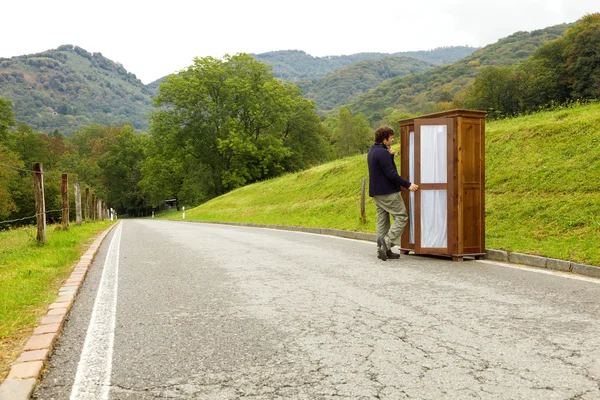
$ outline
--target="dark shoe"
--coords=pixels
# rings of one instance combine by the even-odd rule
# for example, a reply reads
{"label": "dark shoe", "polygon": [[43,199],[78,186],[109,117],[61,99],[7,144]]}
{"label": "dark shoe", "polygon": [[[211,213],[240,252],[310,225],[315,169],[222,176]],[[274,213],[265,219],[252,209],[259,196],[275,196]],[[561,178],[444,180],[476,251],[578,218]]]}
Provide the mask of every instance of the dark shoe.
{"label": "dark shoe", "polygon": [[377,239],[378,251],[378,258],[379,258],[384,261],[388,259],[387,254],[388,250],[384,237],[380,237]]}
{"label": "dark shoe", "polygon": [[400,254],[396,253],[391,250],[388,250],[386,254],[388,259],[398,259],[402,256]]}

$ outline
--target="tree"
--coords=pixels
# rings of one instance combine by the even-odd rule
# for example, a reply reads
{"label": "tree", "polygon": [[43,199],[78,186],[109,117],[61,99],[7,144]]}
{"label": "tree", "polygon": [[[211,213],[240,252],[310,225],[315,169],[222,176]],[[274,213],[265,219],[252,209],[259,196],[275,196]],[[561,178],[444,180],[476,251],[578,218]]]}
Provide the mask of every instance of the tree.
{"label": "tree", "polygon": [[108,146],[107,152],[102,155],[98,162],[101,172],[102,179],[106,188],[106,201],[121,214],[134,214],[145,208],[145,204],[141,189],[139,188],[138,183],[141,179],[141,171],[145,158],[144,148],[147,136],[136,136],[132,126],[122,125],[114,139]]}
{"label": "tree", "polygon": [[587,15],[578,21],[576,25],[566,31],[564,36],[547,43],[538,49],[533,56],[515,67],[521,81],[520,93],[522,100],[522,107],[526,110],[533,110],[553,104],[561,104],[569,100],[590,99],[600,97],[600,13]]}
{"label": "tree", "polygon": [[510,115],[514,114],[520,110],[520,93],[518,77],[515,73],[514,69],[510,67],[499,67],[492,66],[482,69],[480,73],[475,80],[469,98],[465,101],[465,105],[470,108],[487,110],[490,112],[495,112],[501,115]]}
{"label": "tree", "polygon": [[106,185],[99,162],[103,157],[117,141],[118,136],[127,125],[120,125],[106,126],[94,124],[89,126],[83,127],[74,132],[70,143],[73,147],[72,151],[65,152],[64,156],[60,159],[60,164],[64,171],[77,174],[80,180],[90,186],[96,195],[107,200],[107,192]]}
{"label": "tree", "polygon": [[293,101],[291,113],[287,121],[283,137],[283,145],[291,151],[290,155],[285,161],[286,167],[286,171],[302,170],[324,162],[332,158],[329,143],[331,134],[329,129],[326,125],[322,123],[319,117],[315,112],[316,105],[314,101],[302,98],[299,91],[294,85],[288,84],[287,89],[294,92],[292,96]]}
{"label": "tree", "polygon": [[[0,143],[0,155],[0,159],[7,160],[6,164],[29,170],[34,163],[42,163],[44,167],[44,182],[46,209],[50,210],[60,208],[60,196],[61,174],[53,169],[52,155],[49,149],[46,135],[35,132],[26,124],[20,124],[15,131],[8,131],[4,144]],[[18,173],[11,172],[8,176],[4,174],[4,179],[0,178],[0,185],[3,189],[4,195],[0,195],[7,203],[3,210],[10,212],[9,219],[31,216],[35,211],[35,203],[33,192],[31,173],[26,171],[18,171]],[[48,214],[47,219],[54,222],[57,218],[58,214]],[[7,183],[1,183],[2,179]]]}
{"label": "tree", "polygon": [[12,103],[9,99],[0,98],[0,143],[6,140],[8,133],[9,129],[16,124],[14,117],[14,113],[12,107]]}
{"label": "tree", "polygon": [[568,92],[561,77],[562,71],[551,66],[546,59],[534,58],[530,58],[523,63],[514,67],[520,83],[520,89],[519,94],[521,105],[523,110],[536,110],[556,103],[560,104],[568,99]]}
{"label": "tree", "polygon": [[568,43],[565,49],[564,55],[565,59],[565,68],[571,88],[571,96],[575,99],[590,99],[600,97],[600,13],[586,15],[577,22],[579,23],[566,32],[564,39]]}
{"label": "tree", "polygon": [[50,154],[48,148],[48,143],[44,139],[41,134],[34,132],[27,124],[19,124],[16,131],[11,132],[7,141],[8,148],[19,155],[19,157],[25,166],[31,167],[33,163],[43,163],[46,169],[52,166],[50,162]]}
{"label": "tree", "polygon": [[397,140],[399,140],[400,126],[397,121],[413,117],[414,115],[395,109],[390,107],[384,111],[386,115],[382,124],[392,127],[396,131]]}
{"label": "tree", "polygon": [[[152,125],[151,130],[153,139],[156,143],[155,149],[162,153],[153,156],[152,166],[173,158],[178,158],[176,170],[184,174],[178,193],[184,194],[191,200],[206,200],[246,184],[276,176],[286,171],[297,168],[290,162],[296,150],[299,164],[311,158],[300,155],[298,135],[308,134],[310,125],[315,126],[315,119],[311,117],[310,122],[301,126],[298,122],[299,115],[309,116],[314,110],[314,104],[303,103],[298,89],[273,78],[269,68],[245,53],[218,59],[208,57],[195,59],[193,65],[175,75],[170,76],[160,87],[155,102],[157,109],[151,116]],[[144,180],[145,191],[150,188],[150,181]]]}
{"label": "tree", "polygon": [[368,122],[361,112],[357,116],[352,117],[350,110],[345,106],[340,109],[338,121],[332,137],[336,156],[340,158],[358,154],[366,153],[373,141],[370,127]]}
{"label": "tree", "polygon": [[142,174],[141,180],[138,184],[149,206],[156,208],[163,204],[167,199],[180,198],[187,204],[195,204],[200,202],[196,199],[181,198],[180,188],[181,188],[186,174],[184,170],[185,163],[178,157],[170,157],[165,153],[156,148],[156,143],[148,139],[146,149],[146,160],[141,170]]}
{"label": "tree", "polygon": [[7,217],[13,212],[17,210],[16,204],[11,193],[11,185],[17,180],[19,175],[17,170],[8,167],[5,165],[10,165],[20,168],[24,167],[18,158],[18,155],[10,151],[3,146],[0,141],[0,159],[4,165],[0,165],[0,219],[3,219]]}
{"label": "tree", "polygon": [[5,166],[0,166],[0,219],[6,218],[14,211],[16,211],[16,204],[12,196],[10,188],[11,182],[15,182],[18,176],[17,170],[7,167],[6,165],[10,165],[17,167],[22,167],[22,164],[18,157],[18,155],[8,149],[9,129],[16,124],[12,107],[12,103],[9,99],[0,98],[0,159]]}

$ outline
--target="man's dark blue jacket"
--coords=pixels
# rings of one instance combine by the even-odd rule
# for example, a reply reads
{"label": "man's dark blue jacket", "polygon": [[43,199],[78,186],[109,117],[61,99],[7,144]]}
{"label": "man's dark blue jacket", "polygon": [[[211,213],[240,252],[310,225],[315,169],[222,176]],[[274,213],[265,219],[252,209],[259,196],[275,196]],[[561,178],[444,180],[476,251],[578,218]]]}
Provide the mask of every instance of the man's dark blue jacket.
{"label": "man's dark blue jacket", "polygon": [[401,187],[409,188],[411,183],[398,174],[396,165],[394,161],[394,156],[388,152],[388,148],[384,144],[375,142],[370,149],[367,156],[369,175],[369,196],[383,195],[400,192]]}

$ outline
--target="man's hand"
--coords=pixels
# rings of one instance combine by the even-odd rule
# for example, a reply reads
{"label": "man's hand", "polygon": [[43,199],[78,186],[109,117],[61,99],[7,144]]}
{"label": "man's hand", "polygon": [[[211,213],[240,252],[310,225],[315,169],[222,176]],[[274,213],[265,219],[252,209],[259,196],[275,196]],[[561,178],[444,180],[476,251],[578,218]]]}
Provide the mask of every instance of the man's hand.
{"label": "man's hand", "polygon": [[418,185],[410,183],[412,184],[410,185],[409,190],[414,192],[418,190]]}
{"label": "man's hand", "polygon": [[391,145],[388,148],[388,150],[389,154],[394,155],[395,155],[395,151],[393,149]]}

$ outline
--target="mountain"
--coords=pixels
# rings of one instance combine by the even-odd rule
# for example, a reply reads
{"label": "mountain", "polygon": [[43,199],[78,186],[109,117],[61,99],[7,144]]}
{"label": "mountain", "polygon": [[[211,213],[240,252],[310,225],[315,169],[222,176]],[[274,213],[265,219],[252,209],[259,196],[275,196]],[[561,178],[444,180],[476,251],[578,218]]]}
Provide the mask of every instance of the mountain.
{"label": "mountain", "polygon": [[152,94],[152,97],[155,97],[158,93],[159,88],[162,83],[166,81],[168,75],[167,75],[152,82],[146,85]]}
{"label": "mountain", "polygon": [[323,77],[327,74],[359,61],[374,60],[389,57],[409,57],[436,65],[452,63],[473,53],[477,48],[466,46],[457,46],[453,47],[444,47],[426,51],[401,52],[388,54],[384,53],[360,53],[349,55],[336,56],[314,57],[301,50],[286,50],[269,52],[258,54],[250,54],[258,61],[271,65],[273,69],[273,75],[278,78],[295,82],[302,79],[318,79]]}
{"label": "mountain", "polygon": [[0,58],[0,96],[11,100],[14,104],[15,116],[19,123],[28,123],[35,131],[50,132],[57,130],[68,135],[80,127],[96,123],[107,125],[129,123],[137,129],[145,130],[149,127],[146,114],[152,110],[152,91],[133,74],[126,71],[123,66],[104,57],[99,53],[90,53],[80,47],[64,44],[56,49],[40,53],[9,58]]}
{"label": "mountain", "polygon": [[395,77],[410,74],[418,74],[436,68],[434,64],[408,57],[385,57],[373,60],[365,60],[356,62],[329,73],[320,79],[296,81],[296,85],[302,90],[304,97],[309,98],[316,101],[318,111],[322,113],[348,103],[353,99],[375,87],[384,81]]}
{"label": "mountain", "polygon": [[375,88],[351,101],[348,105],[353,114],[362,112],[372,124],[376,124],[386,117],[386,109],[392,108],[401,112],[416,114],[436,111],[439,102],[450,102],[458,92],[468,87],[474,80],[482,68],[492,65],[501,66],[511,66],[529,57],[542,45],[563,35],[566,30],[575,25],[571,23],[558,25],[530,32],[517,32],[492,44],[478,50],[472,54],[451,64],[438,67],[420,74],[396,77],[385,81]]}
{"label": "mountain", "polygon": [[[449,102],[473,81],[482,67],[489,65],[512,65],[526,58],[544,43],[561,35],[571,24],[564,24],[531,32],[518,32],[482,49],[467,47],[448,47],[425,51],[388,54],[380,53],[360,53],[346,56],[314,57],[297,50],[278,51],[253,55],[257,60],[272,65],[274,77],[296,82],[306,97],[316,100],[318,110],[324,113],[347,103],[353,113],[363,112],[373,124],[386,116],[390,109],[413,113],[427,112],[441,102]],[[17,122],[29,124],[36,131],[49,133],[55,130],[68,134],[81,127],[96,123],[106,125],[130,123],[138,130],[147,130],[149,125],[147,114],[153,110],[151,101],[164,77],[148,85],[144,84],[121,65],[103,57],[101,53],[90,53],[80,47],[64,45],[41,53],[0,59],[0,97],[7,98],[13,102]],[[452,63],[436,67],[442,63]]]}

